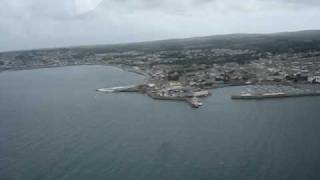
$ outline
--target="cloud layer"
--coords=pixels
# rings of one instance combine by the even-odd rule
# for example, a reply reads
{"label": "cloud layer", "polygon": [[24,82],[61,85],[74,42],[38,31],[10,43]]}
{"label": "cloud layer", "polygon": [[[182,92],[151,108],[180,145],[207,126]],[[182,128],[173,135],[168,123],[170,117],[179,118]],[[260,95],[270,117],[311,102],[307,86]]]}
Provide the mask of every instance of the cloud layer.
{"label": "cloud layer", "polygon": [[320,29],[320,1],[316,0],[249,0],[242,2],[234,0],[119,0],[7,0],[3,0],[0,9],[0,51],[76,45],[114,43],[151,40],[206,35],[233,33],[243,32],[252,33],[287,31],[306,29]]}

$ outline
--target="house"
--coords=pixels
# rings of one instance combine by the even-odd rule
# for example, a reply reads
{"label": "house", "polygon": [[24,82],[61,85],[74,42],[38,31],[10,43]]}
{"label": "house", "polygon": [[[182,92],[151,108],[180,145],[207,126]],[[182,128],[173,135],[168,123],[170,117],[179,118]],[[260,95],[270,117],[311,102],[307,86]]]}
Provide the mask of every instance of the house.
{"label": "house", "polygon": [[308,82],[313,83],[320,83],[320,76],[312,76],[308,77]]}
{"label": "house", "polygon": [[306,75],[302,75],[301,73],[297,73],[293,75],[294,76],[288,75],[285,77],[287,80],[295,81],[293,82],[304,81],[308,81],[308,76]]}

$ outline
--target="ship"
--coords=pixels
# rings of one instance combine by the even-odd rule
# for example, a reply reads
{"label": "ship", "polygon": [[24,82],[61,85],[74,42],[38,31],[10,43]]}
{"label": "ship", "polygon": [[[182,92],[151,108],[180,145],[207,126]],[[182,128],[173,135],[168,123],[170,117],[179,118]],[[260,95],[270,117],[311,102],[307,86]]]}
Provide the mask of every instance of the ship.
{"label": "ship", "polygon": [[198,108],[204,104],[196,97],[192,97],[194,98],[191,98],[189,102],[190,102],[191,106],[194,108]]}

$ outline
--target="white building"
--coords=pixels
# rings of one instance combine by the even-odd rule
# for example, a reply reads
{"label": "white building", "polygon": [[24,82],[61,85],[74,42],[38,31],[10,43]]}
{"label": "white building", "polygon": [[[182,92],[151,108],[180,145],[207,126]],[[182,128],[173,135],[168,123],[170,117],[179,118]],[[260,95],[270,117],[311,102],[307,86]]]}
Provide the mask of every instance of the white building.
{"label": "white building", "polygon": [[309,78],[308,76],[308,81],[312,83],[320,83],[320,76],[310,76]]}

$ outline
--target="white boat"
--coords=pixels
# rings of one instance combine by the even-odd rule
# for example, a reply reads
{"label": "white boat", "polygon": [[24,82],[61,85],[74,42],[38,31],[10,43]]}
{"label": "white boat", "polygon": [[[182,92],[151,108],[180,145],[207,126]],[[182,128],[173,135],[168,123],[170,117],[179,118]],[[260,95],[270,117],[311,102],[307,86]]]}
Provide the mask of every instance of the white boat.
{"label": "white boat", "polygon": [[193,107],[197,108],[203,105],[202,101],[201,103],[200,100],[198,98],[194,97],[191,99],[191,103]]}

